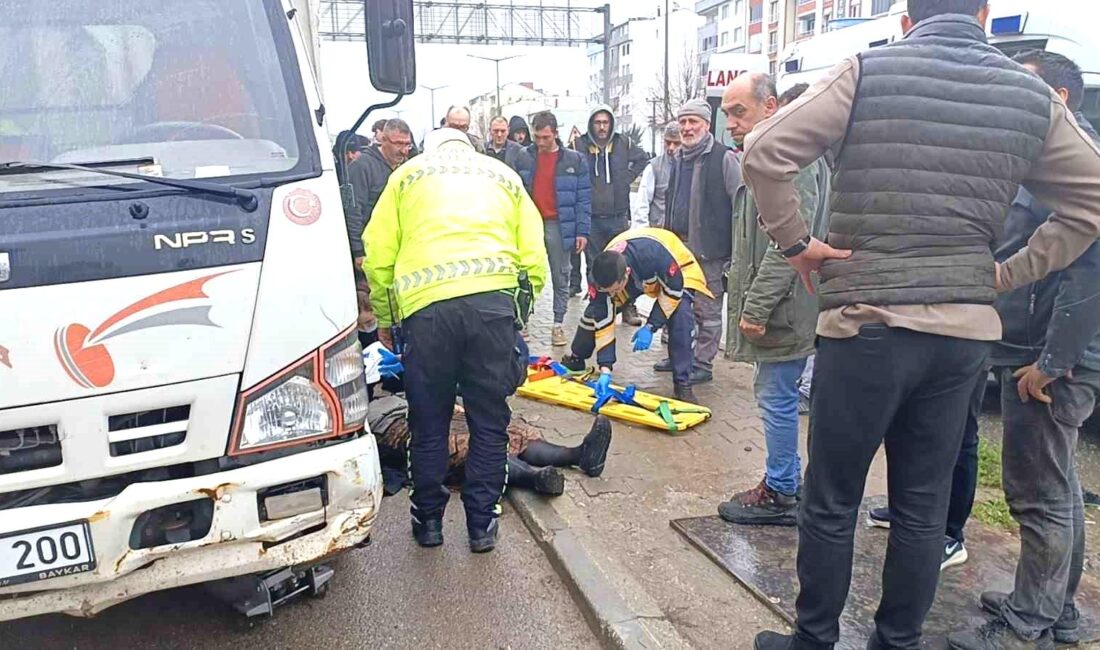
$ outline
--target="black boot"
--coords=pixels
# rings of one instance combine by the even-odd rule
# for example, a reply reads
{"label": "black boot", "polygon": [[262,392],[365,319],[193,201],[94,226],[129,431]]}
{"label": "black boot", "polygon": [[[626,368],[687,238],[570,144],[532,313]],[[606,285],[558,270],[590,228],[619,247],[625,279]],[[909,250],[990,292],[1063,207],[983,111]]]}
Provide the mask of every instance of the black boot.
{"label": "black boot", "polygon": [[511,487],[529,489],[541,494],[551,496],[561,496],[564,492],[564,476],[555,467],[549,466],[536,468],[520,458],[508,457],[508,465],[507,484]]}
{"label": "black boot", "polygon": [[427,519],[420,523],[415,518],[412,522],[412,530],[414,538],[419,545],[426,548],[437,547],[443,544],[443,525],[441,519]]}
{"label": "black boot", "polygon": [[674,395],[677,400],[690,403],[697,404],[697,400],[693,392],[691,385],[674,385]]}
{"label": "black boot", "polygon": [[591,477],[599,477],[603,472],[609,447],[612,439],[612,423],[605,415],[597,415],[590,432],[586,436],[580,448],[580,459],[578,464],[581,470]]}
{"label": "black boot", "polygon": [[569,353],[561,359],[561,364],[571,371],[578,372],[586,370],[586,360],[578,358]]}
{"label": "black boot", "polygon": [[470,550],[474,553],[486,553],[495,549],[499,524],[499,520],[494,518],[486,528],[468,528]]}

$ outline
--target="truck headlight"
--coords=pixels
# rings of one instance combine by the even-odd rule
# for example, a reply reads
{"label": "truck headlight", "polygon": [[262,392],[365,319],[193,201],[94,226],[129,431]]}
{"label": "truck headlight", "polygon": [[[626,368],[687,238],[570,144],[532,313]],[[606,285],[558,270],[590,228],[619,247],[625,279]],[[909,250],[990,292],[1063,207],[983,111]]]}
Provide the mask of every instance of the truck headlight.
{"label": "truck headlight", "polygon": [[359,343],[353,330],[345,333],[256,386],[241,393],[238,400],[229,450],[230,456],[266,450],[344,435],[362,427],[367,413],[367,396]]}
{"label": "truck headlight", "polygon": [[342,427],[347,430],[357,429],[363,426],[367,415],[368,405],[368,396],[363,364],[362,349],[359,343],[357,333],[352,333],[323,350],[324,358],[324,381],[335,393],[342,415]]}

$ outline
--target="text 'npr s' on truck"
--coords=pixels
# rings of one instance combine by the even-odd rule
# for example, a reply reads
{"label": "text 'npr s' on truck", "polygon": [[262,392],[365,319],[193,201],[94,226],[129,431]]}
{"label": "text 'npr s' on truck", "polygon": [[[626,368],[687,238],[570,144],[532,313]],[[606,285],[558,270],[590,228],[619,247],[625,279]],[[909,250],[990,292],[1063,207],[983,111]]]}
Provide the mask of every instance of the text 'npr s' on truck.
{"label": "text 'npr s' on truck", "polygon": [[[0,621],[56,611],[85,617],[145,592],[309,566],[368,541],[383,496],[376,443],[366,426],[367,396],[356,326],[357,309],[344,215],[316,77],[316,28],[307,0],[8,0],[0,30],[0,399]],[[379,91],[406,94],[415,88],[411,0],[363,0],[371,80]]]}

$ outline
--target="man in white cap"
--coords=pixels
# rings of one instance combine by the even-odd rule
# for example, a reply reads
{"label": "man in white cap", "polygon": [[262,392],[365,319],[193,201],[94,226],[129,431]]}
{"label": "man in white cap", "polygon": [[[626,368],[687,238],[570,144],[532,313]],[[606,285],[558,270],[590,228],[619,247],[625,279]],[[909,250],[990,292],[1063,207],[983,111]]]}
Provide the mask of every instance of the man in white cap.
{"label": "man in white cap", "polygon": [[539,294],[546,280],[547,256],[543,236],[543,219],[515,171],[499,160],[476,153],[464,131],[443,128],[427,134],[424,153],[395,170],[383,192],[363,236],[366,253],[364,268],[373,290],[371,296],[379,327],[379,339],[391,349],[395,346],[390,329],[396,318],[388,296],[394,290],[405,337],[402,360],[412,438],[409,446],[413,535],[422,547],[442,545],[442,518],[449,494],[443,483],[448,470],[448,438],[457,389],[460,385],[471,433],[463,494],[471,551],[484,552],[494,549],[505,481],[510,411],[506,400],[526,378],[527,348],[518,332],[530,314],[530,298]]}
{"label": "man in white cap", "polygon": [[[709,104],[699,98],[685,103],[678,112],[681,146],[671,167],[665,201],[666,213],[663,226],[680,237],[697,259],[707,279],[707,287],[713,298],[701,295],[695,299],[694,312],[697,331],[691,380],[693,385],[713,380],[713,362],[718,352],[724,320],[723,303],[727,275],[732,254],[733,202],[742,181],[739,161],[736,153],[713,137],[710,130],[713,112]],[[665,360],[653,367],[659,372],[672,371],[671,361]]]}

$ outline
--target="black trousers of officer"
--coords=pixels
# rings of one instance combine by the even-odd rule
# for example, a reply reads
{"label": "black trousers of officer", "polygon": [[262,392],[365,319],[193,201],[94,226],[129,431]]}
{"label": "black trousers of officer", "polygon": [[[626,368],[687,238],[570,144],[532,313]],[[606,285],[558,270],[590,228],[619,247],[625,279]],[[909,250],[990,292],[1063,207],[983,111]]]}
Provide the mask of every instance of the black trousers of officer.
{"label": "black trousers of officer", "polygon": [[450,494],[444,484],[449,462],[449,427],[457,394],[461,392],[470,433],[469,451],[462,494],[469,531],[486,531],[499,515],[505,483],[510,410],[505,399],[516,389],[516,335],[512,298],[498,291],[461,297],[430,305],[405,320],[406,347],[403,359],[411,438],[409,449],[410,460],[412,516],[420,521],[442,518]]}

